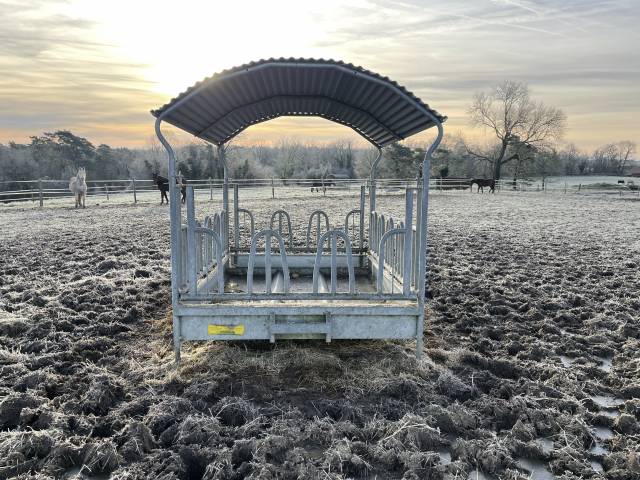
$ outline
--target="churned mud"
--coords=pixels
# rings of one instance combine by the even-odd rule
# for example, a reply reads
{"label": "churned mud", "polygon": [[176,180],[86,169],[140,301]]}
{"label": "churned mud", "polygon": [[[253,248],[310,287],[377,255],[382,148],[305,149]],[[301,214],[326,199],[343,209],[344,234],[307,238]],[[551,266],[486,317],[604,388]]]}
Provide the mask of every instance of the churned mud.
{"label": "churned mud", "polygon": [[[0,478],[172,479],[381,478],[413,479],[496,478],[517,479],[640,478],[640,219],[638,202],[590,197],[539,195],[479,195],[467,193],[431,196],[428,305],[424,359],[416,361],[413,342],[339,342],[223,343],[213,342],[184,345],[181,368],[174,368],[171,341],[169,286],[168,213],[165,206],[101,206],[79,211],[63,208],[0,211]],[[295,201],[253,200],[241,205],[254,211],[263,229],[270,213],[284,206],[292,213],[296,243],[304,243],[307,215],[316,208],[326,208],[334,225],[341,225],[356,200],[347,194],[341,197],[308,196]],[[379,199],[379,209],[399,217],[404,201],[397,195]]]}

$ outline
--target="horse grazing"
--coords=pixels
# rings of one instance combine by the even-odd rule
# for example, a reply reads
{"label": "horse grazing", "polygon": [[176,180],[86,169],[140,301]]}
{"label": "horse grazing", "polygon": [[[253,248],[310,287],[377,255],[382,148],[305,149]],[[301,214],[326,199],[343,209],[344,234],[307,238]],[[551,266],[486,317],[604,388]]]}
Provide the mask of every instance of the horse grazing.
{"label": "horse grazing", "polygon": [[88,190],[86,182],[86,172],[84,167],[80,167],[76,175],[70,178],[69,186],[69,190],[74,194],[75,202],[75,208],[81,207],[85,209],[85,203],[87,190]]}
{"label": "horse grazing", "polygon": [[[169,199],[167,193],[169,189],[169,180],[165,177],[161,176],[154,172],[152,176],[153,181],[156,185],[161,194],[161,205],[164,204],[165,199],[167,204],[169,203]],[[186,201],[186,180],[182,179],[181,180],[180,188],[181,192],[181,202],[184,204]]]}
{"label": "horse grazing", "polygon": [[474,179],[470,181],[470,192],[475,183],[478,187],[478,193],[484,193],[483,187],[490,187],[489,193],[495,193],[495,179]]}

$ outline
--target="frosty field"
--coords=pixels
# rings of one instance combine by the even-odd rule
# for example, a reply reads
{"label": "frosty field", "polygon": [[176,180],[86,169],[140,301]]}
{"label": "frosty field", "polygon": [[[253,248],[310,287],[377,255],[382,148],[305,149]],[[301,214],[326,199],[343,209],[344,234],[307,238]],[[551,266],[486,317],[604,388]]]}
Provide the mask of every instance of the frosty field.
{"label": "frosty field", "polygon": [[[517,194],[482,195],[465,193],[430,196],[428,300],[424,360],[416,361],[412,342],[356,342],[204,343],[184,345],[181,368],[174,367],[171,342],[168,208],[160,205],[91,205],[84,211],[69,207],[0,209],[0,478],[200,479],[351,478],[441,479],[448,478],[544,478],[640,478],[640,202],[633,199],[567,195]],[[286,204],[303,240],[302,224],[315,207],[330,210],[332,223],[339,224],[355,202],[347,191],[343,196],[304,196],[295,200],[251,199],[241,205],[254,211],[260,227],[272,212]],[[379,210],[400,216],[404,199],[387,194],[379,199]]]}

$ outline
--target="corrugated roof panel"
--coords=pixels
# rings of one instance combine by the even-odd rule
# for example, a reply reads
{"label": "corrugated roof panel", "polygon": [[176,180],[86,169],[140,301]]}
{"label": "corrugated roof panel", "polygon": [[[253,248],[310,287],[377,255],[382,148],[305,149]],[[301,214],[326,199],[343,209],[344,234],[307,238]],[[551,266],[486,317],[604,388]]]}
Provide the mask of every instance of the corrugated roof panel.
{"label": "corrugated roof panel", "polygon": [[395,102],[392,102],[388,109],[379,116],[383,118],[387,118],[391,128],[395,130],[395,126],[398,124],[399,118],[402,115],[408,113],[413,110],[406,100],[402,98],[398,98]]}
{"label": "corrugated roof panel", "polygon": [[367,106],[367,110],[370,110],[375,100],[373,93],[378,85],[374,82],[368,81],[368,82],[361,84],[359,88],[352,94],[351,98],[351,102],[356,105],[362,106],[366,104]]}
{"label": "corrugated roof panel", "polygon": [[205,126],[208,124],[209,116],[210,116],[206,108],[202,104],[200,98],[195,98],[194,101],[184,106],[183,113],[189,117],[194,119],[200,126]]}
{"label": "corrugated roof panel", "polygon": [[424,122],[424,116],[420,115],[419,112],[413,111],[405,115],[400,116],[396,125],[396,129],[405,132],[410,130],[415,127],[415,126]]}
{"label": "corrugated roof panel", "polygon": [[223,71],[196,84],[153,113],[176,126],[217,144],[224,143],[250,125],[284,115],[315,115],[349,126],[375,145],[381,147],[396,140],[433,126],[432,114],[441,122],[447,119],[430,108],[405,89],[387,78],[353,65],[331,60],[285,59],[269,59]]}

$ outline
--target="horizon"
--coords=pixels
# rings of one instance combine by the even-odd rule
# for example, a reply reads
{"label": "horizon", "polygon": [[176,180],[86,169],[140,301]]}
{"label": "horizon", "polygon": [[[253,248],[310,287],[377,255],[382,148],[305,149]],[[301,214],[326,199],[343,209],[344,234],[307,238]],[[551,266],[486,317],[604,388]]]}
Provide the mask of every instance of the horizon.
{"label": "horizon", "polygon": [[[460,133],[476,141],[484,141],[484,131],[470,126],[467,110],[475,93],[487,90],[504,79],[528,83],[533,99],[564,110],[569,120],[564,141],[586,151],[621,139],[640,143],[639,113],[640,55],[635,47],[640,40],[636,26],[640,15],[633,0],[605,1],[567,1],[559,8],[551,1],[453,1],[444,6],[429,5],[424,2],[363,0],[348,2],[327,1],[320,6],[306,6],[289,0],[270,5],[250,1],[251,17],[242,5],[181,2],[180,9],[156,8],[154,2],[109,2],[42,0],[25,5],[12,0],[0,2],[0,23],[5,41],[0,49],[0,64],[9,75],[0,78],[0,143],[28,143],[30,137],[47,131],[68,130],[97,144],[104,143],[114,147],[147,148],[153,136],[153,117],[148,113],[212,73],[262,58],[277,57],[333,58],[363,67],[393,79],[449,118],[444,127],[448,135]],[[320,145],[346,139],[364,145],[362,139],[348,128],[320,119],[284,117],[248,128],[239,144],[276,143],[282,138]],[[424,133],[409,140],[418,143],[432,134]],[[180,141],[198,141],[195,137],[183,135]],[[164,35],[161,29],[170,27],[175,35]]]}

